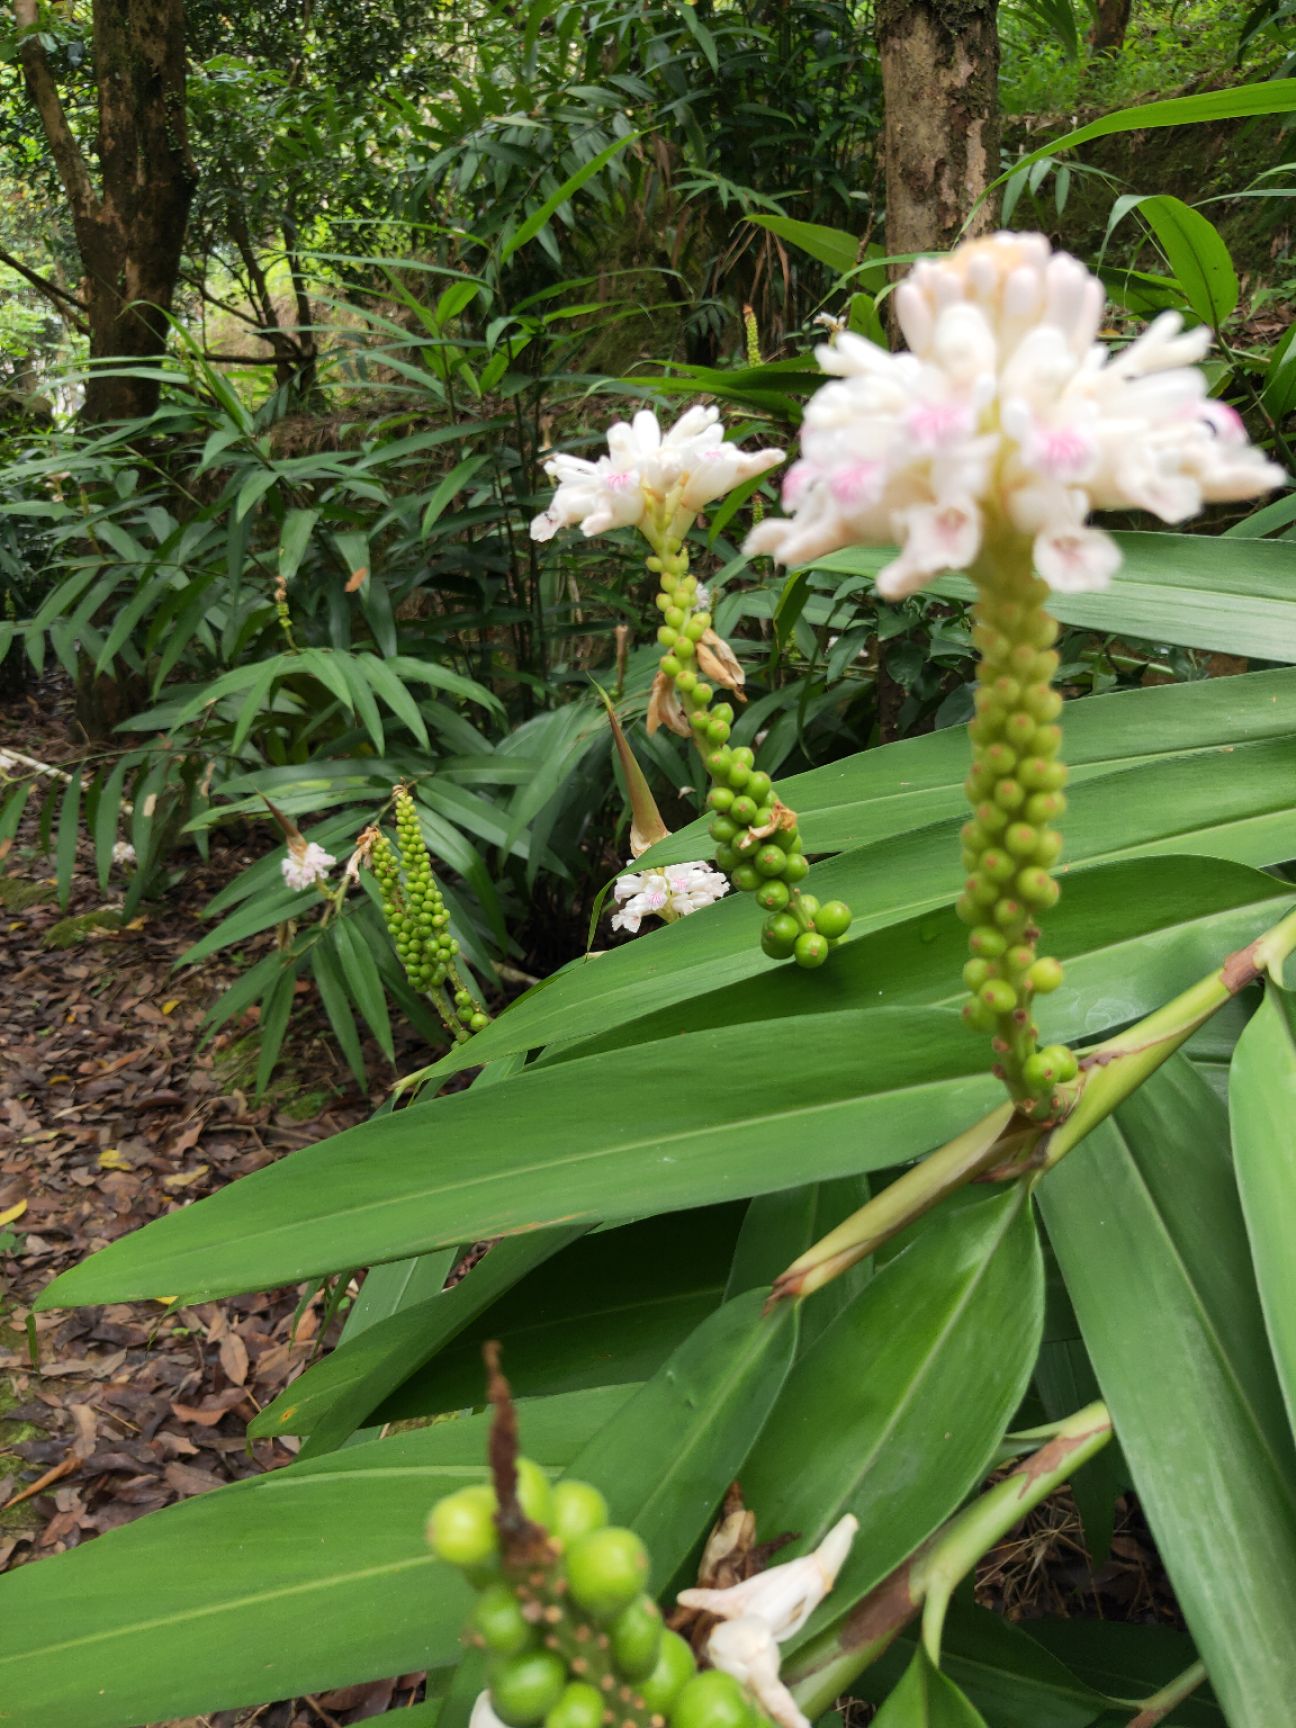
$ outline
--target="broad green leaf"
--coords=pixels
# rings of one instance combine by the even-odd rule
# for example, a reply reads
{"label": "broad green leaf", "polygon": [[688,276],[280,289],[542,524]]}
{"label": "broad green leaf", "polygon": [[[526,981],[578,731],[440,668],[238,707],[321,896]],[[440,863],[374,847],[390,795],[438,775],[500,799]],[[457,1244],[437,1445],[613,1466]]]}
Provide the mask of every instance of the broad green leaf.
{"label": "broad green leaf", "polygon": [[515,228],[501,247],[499,256],[501,266],[522,246],[539,234],[551,217],[583,186],[622,150],[641,136],[641,132],[633,131],[615,139],[571,175]]}
{"label": "broad green leaf", "polygon": [[[1127,532],[1114,534],[1124,560],[1111,588],[1102,592],[1051,596],[1050,608],[1061,622],[1139,640],[1241,655],[1262,660],[1296,664],[1296,547],[1291,542],[1246,537],[1244,532],[1220,537],[1171,533]],[[885,549],[868,548],[832,553],[813,567],[836,573],[874,577],[889,555]],[[949,575],[932,584],[929,591],[940,597],[971,601],[975,591],[965,576]],[[1082,704],[1073,704],[1066,711],[1067,726]],[[1091,698],[1087,703],[1101,704],[1112,698]]]}
{"label": "broad green leaf", "polygon": [[1225,1109],[1186,1058],[1173,1059],[1040,1184],[1041,1205],[1090,1355],[1160,1553],[1231,1728],[1271,1728],[1288,1713],[1296,1687],[1296,1653],[1288,1636],[1289,1604],[1296,1596],[1296,1458],[1266,1333],[1229,1153]]}
{"label": "broad green leaf", "polygon": [[1002,1194],[939,1213],[917,1230],[909,1246],[886,1264],[798,1362],[742,1476],[746,1502],[756,1511],[761,1538],[786,1530],[799,1532],[798,1551],[811,1550],[844,1512],[855,1513],[861,1525],[833,1595],[795,1641],[802,1643],[880,1582],[948,1516],[983,1477],[1027,1385],[1041,1335],[1043,1307],[1042,1261],[1028,1197],[1019,1185]]}
{"label": "broad green leaf", "polygon": [[[253,1438],[281,1433],[309,1434],[310,1442],[303,1455],[313,1456],[334,1449],[361,1425],[378,1404],[515,1282],[580,1234],[575,1229],[537,1231],[499,1244],[452,1288],[365,1327],[360,1334],[311,1367],[257,1415],[248,1430]],[[478,1355],[476,1396],[465,1399],[461,1408],[481,1401],[482,1373]]]}
{"label": "broad green leaf", "polygon": [[94,838],[98,881],[101,893],[106,891],[113,860],[113,850],[119,834],[119,825],[121,821],[124,784],[129,765],[128,759],[123,757],[113,767],[102,784],[94,816]]}
{"label": "broad green leaf", "polygon": [[950,1679],[932,1666],[924,1651],[920,1648],[915,1654],[904,1676],[875,1718],[875,1728],[986,1728],[985,1720]]}
{"label": "broad green leaf", "polygon": [[739,1474],[787,1378],[796,1345],[797,1319],[793,1305],[785,1304],[769,1316],[762,1313],[764,1292],[752,1291],[725,1304],[700,1325],[659,1370],[584,1447],[568,1468],[573,1478],[594,1482],[607,1497],[613,1522],[629,1524],[641,1534],[653,1559],[652,1588],[660,1591],[701,1537],[728,1487]]}
{"label": "broad green leaf", "polygon": [[1262,115],[1277,115],[1296,111],[1296,79],[1282,79],[1146,103],[1108,114],[1043,145],[1019,159],[982,196],[1038,160],[1101,137],[1118,133]]}
{"label": "broad green leaf", "polygon": [[291,581],[295,575],[307,547],[311,534],[320,512],[311,508],[291,508],[285,513],[280,533],[278,553],[278,572],[284,581]]}
{"label": "broad green leaf", "polygon": [[[1072,1041],[1141,1017],[1185,989],[1231,951],[1254,939],[1283,915],[1293,887],[1267,873],[1217,859],[1189,856],[1171,859],[1140,859],[1079,868],[1063,875],[1063,898],[1047,918],[1047,946],[1066,966],[1065,989],[1037,1002],[1036,1012],[1046,1040]],[[837,949],[830,965],[812,974],[775,966],[719,990],[697,989],[690,997],[576,1044],[561,1046],[540,1059],[547,1064],[726,1023],[815,1015],[866,998],[885,1005],[929,1003],[960,1007],[965,995],[960,977],[968,934],[951,909],[940,909],[874,931]]]}
{"label": "broad green leaf", "polygon": [[[471,1596],[461,1580],[433,1558],[423,1536],[427,1512],[440,1496],[485,1475],[487,1418],[474,1417],[424,1428],[228,1486],[142,1518],[58,1557],[29,1564],[0,1579],[0,1721],[24,1728],[128,1728],[454,1663]],[[548,1469],[561,1472],[625,1402],[626,1389],[616,1388],[521,1405],[519,1413],[525,1451]]]}
{"label": "broad green leaf", "polygon": [[[1090,1728],[1107,1702],[1103,1694],[1076,1676],[1065,1664],[1034,1640],[1035,1622],[1028,1631],[968,1602],[960,1593],[951,1604],[942,1633],[941,1669],[996,1728]],[[851,1688],[852,1695],[880,1704],[900,1681],[918,1646],[917,1629],[903,1636],[859,1677]]]}
{"label": "broad green leaf", "polygon": [[750,215],[747,220],[785,240],[841,275],[851,271],[858,261],[860,242],[856,235],[827,226],[797,220],[781,215]]}
{"label": "broad green leaf", "polygon": [[83,769],[77,768],[69,779],[61,801],[56,842],[56,870],[58,905],[65,914],[69,907],[76,861],[76,850],[79,833]]}
{"label": "broad green leaf", "polygon": [[1296,1425],[1296,1207],[1296,1037],[1292,997],[1270,986],[1257,1012],[1240,1037],[1230,1070],[1229,1103],[1235,1168],[1276,1369],[1291,1421]]}
{"label": "broad green leaf", "polygon": [[[1291,785],[1296,782],[1296,735],[1194,751],[1169,760],[1161,758],[1074,786],[1064,827],[1066,858],[1072,863],[1183,851],[1266,866],[1296,854],[1296,813],[1291,804]],[[700,915],[660,928],[599,957],[571,964],[522,998],[474,1039],[471,1050],[454,1050],[433,1070],[441,1077],[480,1059],[608,1031],[624,1021],[773,970],[754,939],[759,916],[744,896],[734,895]],[[816,782],[811,799],[801,800],[795,780],[782,790],[786,801],[804,813],[802,825],[810,851],[851,844],[853,835],[871,835],[887,822],[904,829],[904,805],[930,825],[861,845],[814,867],[813,887],[820,899],[842,898],[856,910],[845,944],[817,977],[828,978],[842,951],[872,931],[952,904],[961,885],[956,863],[964,806],[960,783],[966,768],[959,759],[959,785],[932,787],[920,800],[910,791],[832,802],[831,778]],[[710,849],[700,822],[644,855],[643,864],[695,858]],[[932,821],[932,811],[942,806],[950,812],[943,822]]]}
{"label": "broad green leaf", "polygon": [[1148,221],[1195,315],[1216,331],[1237,307],[1239,283],[1229,251],[1215,226],[1197,210],[1171,195],[1156,195],[1142,200],[1139,213]]}
{"label": "broad green leaf", "polygon": [[[373,1414],[377,1423],[471,1407],[482,1397],[482,1345],[489,1337],[502,1341],[510,1384],[516,1397],[554,1394],[593,1385],[637,1383],[649,1379],[674,1349],[723,1299],[741,1208],[723,1207],[663,1216],[585,1236],[527,1275],[391,1393]],[[517,1247],[532,1238],[511,1239]]]}
{"label": "broad green leaf", "polygon": [[[1163,1625],[1070,1619],[1033,1621],[1029,1636],[1090,1685],[1127,1706],[1119,1723],[1125,1728],[1131,1710],[1187,1670],[1197,1659],[1197,1651],[1187,1634]],[[1224,1728],[1224,1715],[1206,1684],[1176,1709],[1169,1721],[1170,1728]]]}
{"label": "broad green leaf", "polygon": [[786,1023],[726,1028],[539,1071],[384,1116],[291,1155],[194,1205],[169,1214],[63,1275],[40,1298],[45,1306],[187,1292],[193,1297],[270,1287],[321,1273],[553,1225],[574,1225],[704,1205],[784,1187],[894,1164],[939,1144],[988,1107],[997,1085],[983,1070],[984,1052],[955,1015],[894,1009],[822,1016],[790,1037]]}

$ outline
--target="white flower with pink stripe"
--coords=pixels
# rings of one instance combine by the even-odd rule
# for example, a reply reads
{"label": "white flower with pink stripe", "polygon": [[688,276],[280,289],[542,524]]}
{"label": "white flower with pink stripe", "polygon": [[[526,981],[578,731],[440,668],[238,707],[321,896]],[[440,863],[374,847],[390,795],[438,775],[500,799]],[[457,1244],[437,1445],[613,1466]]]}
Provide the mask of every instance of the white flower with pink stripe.
{"label": "white flower with pink stripe", "polygon": [[1237,413],[1207,396],[1206,379],[1196,367],[1210,344],[1207,329],[1184,331],[1178,314],[1163,313],[1133,343],[1113,351],[1097,340],[1104,305],[1102,285],[1079,262],[1036,235],[1003,234],[963,245],[943,259],[919,263],[896,291],[895,312],[910,351],[892,355],[848,332],[817,354],[830,378],[806,406],[801,457],[786,473],[782,498],[789,515],[757,524],[746,547],[798,565],[845,546],[900,543],[900,554],[879,573],[878,590],[892,599],[919,590],[938,575],[974,563],[988,532],[1012,531],[1031,540],[1035,567],[1054,590],[1078,591],[1106,586],[1121,560],[1115,541],[1086,522],[1091,511],[1142,509],[1169,523],[1187,519],[1208,503],[1252,498],[1283,482],[1285,472],[1250,445]]}

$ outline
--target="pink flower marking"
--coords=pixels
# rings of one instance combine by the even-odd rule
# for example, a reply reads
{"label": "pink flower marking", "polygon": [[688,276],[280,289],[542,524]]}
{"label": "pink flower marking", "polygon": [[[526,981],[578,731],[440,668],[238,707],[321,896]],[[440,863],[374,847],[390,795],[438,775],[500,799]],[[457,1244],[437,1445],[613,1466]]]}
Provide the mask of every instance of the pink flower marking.
{"label": "pink flower marking", "polygon": [[847,508],[863,503],[868,504],[875,503],[882,490],[883,469],[881,463],[860,459],[847,463],[833,472],[829,484],[832,495],[838,504]]}
{"label": "pink flower marking", "polygon": [[611,471],[604,478],[604,482],[608,488],[615,492],[620,492],[633,488],[639,484],[638,474],[633,471]]}
{"label": "pink flower marking", "polygon": [[964,437],[971,430],[972,420],[970,412],[966,407],[952,403],[924,403],[912,408],[907,417],[907,428],[914,442],[922,449],[934,450]]}
{"label": "pink flower marking", "polygon": [[1194,417],[1202,419],[1209,425],[1221,442],[1232,444],[1243,444],[1248,439],[1243,419],[1231,405],[1214,399],[1209,399],[1194,405]]}
{"label": "pink flower marking", "polygon": [[798,460],[786,471],[781,488],[781,498],[784,509],[792,510],[816,477],[816,470],[810,462],[803,460]]}
{"label": "pink flower marking", "polygon": [[1088,468],[1093,456],[1093,444],[1084,434],[1072,428],[1040,428],[1037,435],[1036,452],[1036,466],[1054,478],[1063,479],[1079,476]]}

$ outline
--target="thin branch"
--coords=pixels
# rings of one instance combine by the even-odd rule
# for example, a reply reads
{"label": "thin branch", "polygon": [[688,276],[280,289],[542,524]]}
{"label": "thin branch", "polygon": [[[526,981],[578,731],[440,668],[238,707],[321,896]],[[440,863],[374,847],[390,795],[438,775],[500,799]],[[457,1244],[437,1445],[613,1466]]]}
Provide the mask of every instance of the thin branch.
{"label": "thin branch", "polygon": [[[42,294],[56,302],[61,302],[70,307],[78,314],[85,314],[86,308],[81,301],[54,283],[41,276],[4,249],[0,247],[0,262],[20,275]],[[83,331],[89,327],[78,316],[75,321],[79,329]]]}
{"label": "thin branch", "polygon": [[19,54],[28,90],[37,108],[61,182],[68,197],[74,219],[80,225],[97,218],[100,206],[85,157],[68,121],[39,33],[38,0],[14,0],[14,19],[20,35]]}

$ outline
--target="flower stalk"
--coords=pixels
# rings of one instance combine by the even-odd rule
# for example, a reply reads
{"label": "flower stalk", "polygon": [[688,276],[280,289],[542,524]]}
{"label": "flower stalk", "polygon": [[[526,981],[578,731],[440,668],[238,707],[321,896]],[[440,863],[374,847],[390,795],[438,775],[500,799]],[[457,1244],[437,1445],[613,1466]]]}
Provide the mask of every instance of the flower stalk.
{"label": "flower stalk", "polygon": [[1112,1438],[1112,1422],[1105,1405],[1095,1402],[1061,1423],[1047,1443],[948,1522],[843,1618],[803,1648],[788,1664],[784,1677],[798,1705],[812,1721],[824,1712],[890,1645],[912,1619],[923,1612],[923,1642],[933,1660],[937,1660],[945,1613],[955,1588],[989,1550],[1006,1537],[1023,1517],[1064,1483]]}

